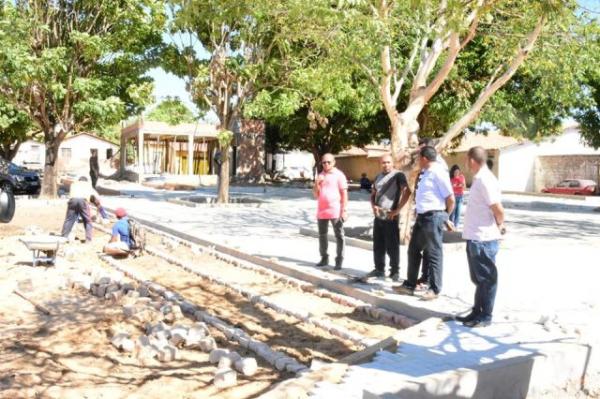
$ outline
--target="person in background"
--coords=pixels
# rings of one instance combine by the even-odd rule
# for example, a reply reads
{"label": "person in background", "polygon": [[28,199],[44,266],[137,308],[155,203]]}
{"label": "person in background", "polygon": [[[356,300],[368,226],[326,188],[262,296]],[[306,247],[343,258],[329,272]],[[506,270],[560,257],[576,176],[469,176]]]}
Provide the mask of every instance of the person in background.
{"label": "person in background", "polygon": [[315,266],[322,267],[328,265],[329,261],[328,252],[328,226],[331,222],[336,239],[336,249],[335,270],[340,270],[343,264],[345,241],[343,226],[345,220],[347,219],[348,187],[346,176],[340,170],[335,167],[335,160],[332,154],[327,153],[323,155],[321,163],[322,165],[322,172],[318,175],[313,189],[313,193],[318,202],[317,216],[319,240],[319,248],[321,259]]}
{"label": "person in background", "polygon": [[443,248],[442,244],[444,224],[454,207],[454,196],[448,173],[436,160],[437,154],[436,149],[428,145],[419,150],[419,165],[423,172],[415,194],[417,216],[411,237],[408,250],[408,269],[407,278],[402,285],[394,287],[394,291],[407,295],[413,295],[417,285],[417,279],[423,255],[426,254],[428,258],[427,262],[429,267],[429,288],[422,296],[422,300],[432,300],[437,298],[442,288],[443,258]]}
{"label": "person in background", "polygon": [[463,317],[455,317],[455,319],[462,322],[465,326],[473,328],[491,325],[492,315],[497,289],[498,273],[496,265],[496,257],[499,247],[499,240],[506,231],[504,224],[504,211],[501,201],[501,191],[498,181],[486,165],[487,151],[481,147],[472,147],[467,154],[467,167],[473,174],[473,182],[471,186],[468,206],[465,213],[463,234],[463,238],[467,241],[466,250],[471,280],[476,287],[473,307],[470,313]]}
{"label": "person in background", "polygon": [[92,188],[96,188],[97,181],[99,176],[98,150],[96,149],[92,149],[90,150],[91,154],[89,161],[89,166],[90,170],[89,173],[90,175]]}
{"label": "person in background", "polygon": [[373,229],[373,255],[375,268],[365,277],[384,277],[386,252],[390,260],[390,278],[394,281],[399,281],[400,246],[399,215],[402,208],[407,203],[411,193],[404,173],[394,169],[392,157],[388,155],[383,155],[380,161],[382,172],[376,177],[371,198],[371,204],[374,216]]}
{"label": "person in background", "polygon": [[119,208],[115,210],[115,215],[118,219],[116,223],[113,225],[111,237],[109,243],[104,246],[103,252],[109,255],[116,256],[127,256],[129,253],[131,245],[130,229],[126,210],[123,208]]}
{"label": "person in background", "polygon": [[362,173],[360,181],[360,189],[362,190],[366,190],[367,192],[371,192],[372,187],[372,183],[371,182],[368,178],[366,173]]}
{"label": "person in background", "polygon": [[459,166],[455,164],[451,167],[450,172],[450,179],[451,181],[455,199],[455,206],[452,212],[449,217],[450,222],[452,223],[454,227],[458,227],[463,200],[465,185],[465,178]]}

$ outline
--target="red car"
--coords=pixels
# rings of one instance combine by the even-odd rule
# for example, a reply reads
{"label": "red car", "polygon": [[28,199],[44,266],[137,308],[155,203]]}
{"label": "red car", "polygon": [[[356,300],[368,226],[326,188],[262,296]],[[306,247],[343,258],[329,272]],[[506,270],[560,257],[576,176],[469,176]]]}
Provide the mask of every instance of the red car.
{"label": "red car", "polygon": [[546,188],[542,189],[542,193],[564,194],[573,195],[594,195],[596,192],[597,186],[595,182],[591,180],[575,179],[568,179],[560,182],[554,187]]}

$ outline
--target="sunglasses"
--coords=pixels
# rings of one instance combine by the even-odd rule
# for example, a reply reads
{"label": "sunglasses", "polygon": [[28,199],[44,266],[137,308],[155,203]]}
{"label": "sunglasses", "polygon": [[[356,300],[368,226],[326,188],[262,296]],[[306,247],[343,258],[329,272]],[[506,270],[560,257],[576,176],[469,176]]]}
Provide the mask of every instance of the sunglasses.
{"label": "sunglasses", "polygon": [[332,164],[332,161],[323,161],[320,163],[325,164]]}

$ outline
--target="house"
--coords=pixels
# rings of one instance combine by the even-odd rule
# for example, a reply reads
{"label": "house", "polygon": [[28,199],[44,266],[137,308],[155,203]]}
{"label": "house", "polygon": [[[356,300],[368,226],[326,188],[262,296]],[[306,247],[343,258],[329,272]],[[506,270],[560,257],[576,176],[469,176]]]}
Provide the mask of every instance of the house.
{"label": "house", "polygon": [[361,148],[357,147],[351,147],[350,149],[341,152],[335,156],[336,162],[336,167],[342,171],[349,180],[360,180],[362,173],[366,173],[368,178],[372,180],[381,172],[380,157],[385,154],[390,152],[390,146],[381,144],[372,144]]}
{"label": "house", "polygon": [[519,144],[519,140],[513,137],[502,135],[500,131],[496,130],[485,133],[465,132],[457,147],[447,150],[443,157],[450,169],[454,165],[458,165],[465,176],[467,186],[470,186],[472,179],[472,174],[467,170],[465,165],[468,151],[471,147],[480,146],[487,150],[488,155],[488,159],[492,164],[492,171],[497,177],[499,174],[500,162],[499,160],[501,152],[504,148]]}
{"label": "house", "polygon": [[[216,125],[201,122],[170,125],[164,122],[150,121],[139,118],[121,128],[121,146],[120,169],[121,173],[134,171],[135,180],[142,181],[147,177],[159,175],[167,175],[183,181],[187,175],[187,180],[193,184],[196,180],[200,184],[216,184],[218,161],[220,156]],[[236,125],[229,156],[230,162],[230,175],[248,179],[259,178],[264,172],[264,124],[259,121],[245,120]]]}
{"label": "house", "polygon": [[[89,161],[91,149],[98,149],[98,156],[101,169],[101,173],[106,174],[110,172],[110,159],[118,152],[119,146],[110,141],[94,135],[90,133],[84,132],[65,138],[59,147],[56,166],[59,173],[70,172],[87,174],[89,170]],[[44,144],[33,140],[29,140],[21,144],[13,162],[16,164],[32,169],[40,170],[44,168],[46,146]]]}
{"label": "house", "polygon": [[57,168],[59,172],[68,172],[83,173],[87,174],[89,170],[89,160],[92,148],[98,150],[98,158],[101,174],[109,174],[112,169],[110,161],[116,154],[119,148],[115,143],[89,133],[80,133],[66,138],[60,145],[57,162]]}

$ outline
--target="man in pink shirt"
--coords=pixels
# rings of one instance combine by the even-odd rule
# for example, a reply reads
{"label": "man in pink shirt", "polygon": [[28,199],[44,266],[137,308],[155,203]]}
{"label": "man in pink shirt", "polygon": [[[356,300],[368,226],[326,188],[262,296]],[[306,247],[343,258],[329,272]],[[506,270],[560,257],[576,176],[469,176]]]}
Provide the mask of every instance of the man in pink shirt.
{"label": "man in pink shirt", "polygon": [[314,195],[318,202],[317,216],[319,237],[319,247],[321,259],[317,266],[321,267],[328,265],[329,261],[328,252],[328,226],[330,222],[333,227],[337,245],[336,249],[335,270],[341,270],[343,261],[345,240],[344,235],[343,224],[347,217],[346,208],[348,200],[347,185],[347,180],[344,174],[339,169],[335,168],[335,160],[332,154],[327,153],[323,155],[321,162],[322,166],[322,171],[317,177],[313,190]]}

